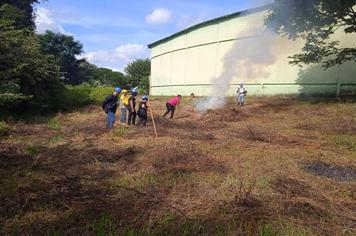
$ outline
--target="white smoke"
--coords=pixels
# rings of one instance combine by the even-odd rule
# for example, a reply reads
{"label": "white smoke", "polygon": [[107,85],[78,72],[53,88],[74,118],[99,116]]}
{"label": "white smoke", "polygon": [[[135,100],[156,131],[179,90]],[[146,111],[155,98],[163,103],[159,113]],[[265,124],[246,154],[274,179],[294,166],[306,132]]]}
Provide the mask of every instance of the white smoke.
{"label": "white smoke", "polygon": [[273,50],[273,46],[276,43],[277,35],[264,28],[263,26],[248,29],[247,31],[241,32],[236,38],[239,40],[236,40],[233,46],[228,52],[223,59],[223,71],[220,76],[213,78],[213,86],[210,97],[198,103],[197,107],[198,111],[203,112],[209,109],[215,109],[223,107],[225,104],[225,97],[230,87],[230,83],[234,78],[238,78],[241,82],[244,81],[253,82],[259,79],[268,77],[269,75],[268,71],[266,71],[266,67],[274,63],[276,59]]}

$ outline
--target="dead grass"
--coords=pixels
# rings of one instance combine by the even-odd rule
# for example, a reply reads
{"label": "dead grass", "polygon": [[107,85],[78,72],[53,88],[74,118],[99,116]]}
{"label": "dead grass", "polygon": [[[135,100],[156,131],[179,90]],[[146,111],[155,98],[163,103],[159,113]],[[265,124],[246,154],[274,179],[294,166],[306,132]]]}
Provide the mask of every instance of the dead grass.
{"label": "dead grass", "polygon": [[165,108],[165,98],[152,98],[151,103],[154,110],[159,138],[155,140],[151,123],[146,127],[124,127],[117,124],[116,129],[110,133],[105,127],[105,116],[99,107],[92,106],[67,114],[59,114],[55,117],[11,124],[11,131],[0,137],[0,234],[5,235],[183,235],[352,235],[356,234],[355,131],[356,107],[352,104],[302,102],[290,97],[249,98],[247,104],[241,108],[231,100],[225,108],[198,114],[193,105],[198,98],[185,100],[173,120],[161,118]]}

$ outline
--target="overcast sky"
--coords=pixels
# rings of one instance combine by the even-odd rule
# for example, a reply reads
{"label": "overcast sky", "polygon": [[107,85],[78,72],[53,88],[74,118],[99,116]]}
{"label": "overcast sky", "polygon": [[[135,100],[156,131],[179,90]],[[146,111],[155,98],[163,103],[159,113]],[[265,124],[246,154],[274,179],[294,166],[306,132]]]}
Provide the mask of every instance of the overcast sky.
{"label": "overcast sky", "polygon": [[267,0],[166,0],[133,0],[129,1],[109,0],[48,0],[43,3],[35,5],[37,17],[36,22],[38,32],[42,34],[46,30],[50,30],[72,35],[84,45],[84,55],[90,62],[99,66],[109,68],[120,71],[131,61],[138,58],[146,58],[150,56],[148,44],[179,31],[185,28],[206,20],[225,15],[234,12],[262,5],[271,1]]}

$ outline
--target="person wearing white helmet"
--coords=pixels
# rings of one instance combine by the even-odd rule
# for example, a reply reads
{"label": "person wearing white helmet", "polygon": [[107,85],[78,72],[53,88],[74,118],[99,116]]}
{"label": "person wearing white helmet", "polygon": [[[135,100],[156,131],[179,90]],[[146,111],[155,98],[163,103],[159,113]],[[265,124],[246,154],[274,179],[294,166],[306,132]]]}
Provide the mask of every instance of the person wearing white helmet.
{"label": "person wearing white helmet", "polygon": [[148,107],[147,103],[148,99],[148,96],[142,96],[141,103],[140,101],[139,106],[137,114],[139,118],[139,122],[138,122],[137,126],[140,126],[142,124],[144,126],[146,126],[147,121],[148,117],[147,115]]}
{"label": "person wearing white helmet", "polygon": [[241,81],[240,86],[237,90],[237,97],[238,105],[243,106],[245,101],[245,99],[247,92],[246,88],[245,88],[243,83]]}
{"label": "person wearing white helmet", "polygon": [[127,125],[131,125],[131,124],[135,125],[136,117],[137,114],[136,109],[136,97],[138,94],[138,88],[136,87],[131,90],[131,94],[128,99],[128,104],[126,105],[125,103],[128,112],[128,116]]}
{"label": "person wearing white helmet", "polygon": [[113,94],[109,95],[104,101],[102,105],[103,110],[104,110],[107,115],[107,127],[110,129],[112,129],[115,122],[115,114],[117,109],[118,97],[121,91],[121,88],[117,87],[114,90]]}

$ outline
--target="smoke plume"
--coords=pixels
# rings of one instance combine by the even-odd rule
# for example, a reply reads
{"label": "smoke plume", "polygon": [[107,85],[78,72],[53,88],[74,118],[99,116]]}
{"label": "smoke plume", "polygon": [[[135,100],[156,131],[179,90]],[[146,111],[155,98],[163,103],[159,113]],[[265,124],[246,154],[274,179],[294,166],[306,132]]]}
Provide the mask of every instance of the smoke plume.
{"label": "smoke plume", "polygon": [[[266,70],[266,66],[273,64],[276,60],[273,51],[273,46],[278,36],[261,26],[257,27],[256,26],[238,34],[233,46],[223,58],[223,70],[220,76],[212,79],[213,87],[210,96],[205,100],[198,103],[197,109],[201,112],[203,112],[209,109],[215,109],[223,107],[225,104],[225,97],[230,87],[231,81],[235,78],[239,79],[242,82],[253,82],[259,79],[268,77],[269,73]],[[257,23],[254,25],[261,25],[261,22]]]}

